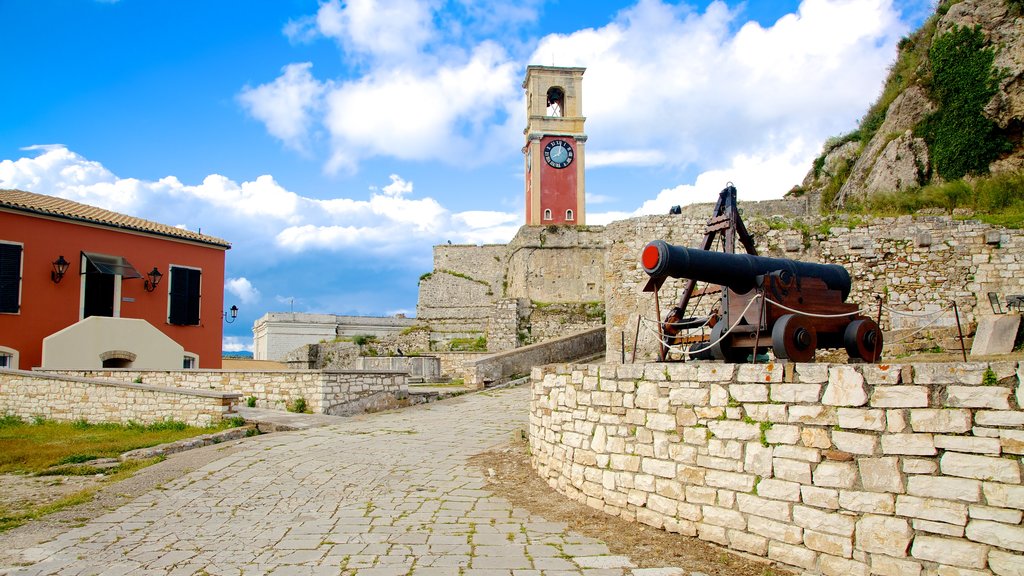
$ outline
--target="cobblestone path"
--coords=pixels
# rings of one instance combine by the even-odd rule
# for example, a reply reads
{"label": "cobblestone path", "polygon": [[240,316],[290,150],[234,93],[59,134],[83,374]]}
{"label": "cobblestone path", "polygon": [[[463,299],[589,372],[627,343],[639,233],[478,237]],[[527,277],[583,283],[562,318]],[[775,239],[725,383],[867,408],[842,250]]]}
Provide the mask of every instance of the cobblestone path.
{"label": "cobblestone path", "polygon": [[482,473],[466,465],[467,457],[504,442],[526,426],[528,389],[491,391],[389,413],[360,416],[331,427],[247,439],[245,448],[142,496],[123,507],[27,552],[37,564],[8,571],[11,575],[168,574],[236,574],[388,576],[411,575],[422,576],[623,576],[631,565],[627,558],[610,555],[604,543],[572,533],[565,525],[533,516],[486,491]]}

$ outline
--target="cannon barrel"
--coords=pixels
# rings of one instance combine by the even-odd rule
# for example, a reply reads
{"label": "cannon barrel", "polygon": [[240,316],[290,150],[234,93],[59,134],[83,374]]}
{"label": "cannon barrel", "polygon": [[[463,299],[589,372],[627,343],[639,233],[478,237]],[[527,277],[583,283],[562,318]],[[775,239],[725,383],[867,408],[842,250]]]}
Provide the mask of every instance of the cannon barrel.
{"label": "cannon barrel", "polygon": [[846,269],[840,265],[803,262],[787,259],[717,252],[671,245],[659,239],[646,245],[642,252],[641,261],[646,272],[653,277],[687,278],[725,286],[738,293],[745,293],[756,287],[756,276],[784,270],[797,278],[808,277],[821,279],[830,289],[840,291],[845,302],[851,288],[851,279]]}

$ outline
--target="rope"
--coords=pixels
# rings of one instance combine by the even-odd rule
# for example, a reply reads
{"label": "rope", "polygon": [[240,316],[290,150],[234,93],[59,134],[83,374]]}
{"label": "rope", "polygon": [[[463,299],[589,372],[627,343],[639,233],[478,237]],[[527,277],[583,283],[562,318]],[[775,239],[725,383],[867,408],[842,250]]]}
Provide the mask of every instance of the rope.
{"label": "rope", "polygon": [[[720,338],[708,344],[704,349],[709,348],[718,344],[726,338],[741,322],[746,313],[757,299],[764,296],[757,294],[747,302],[749,303],[738,316],[737,320],[730,326],[728,330],[723,333]],[[670,351],[680,353],[689,359],[690,353],[688,350],[676,345],[670,345],[663,337],[659,337],[655,332],[655,339],[661,342],[662,345]]]}
{"label": "rope", "polygon": [[853,316],[861,314],[865,314],[861,308],[854,312],[838,314],[817,314],[806,312],[791,308],[780,303],[774,301],[766,297],[766,302],[770,303],[784,310],[797,314],[810,317],[823,318],[836,318]]}
{"label": "rope", "polygon": [[948,309],[940,310],[934,314],[932,318],[922,326],[910,333],[905,335],[898,340],[889,343],[889,345],[897,344],[907,340],[926,329],[939,319],[943,313],[948,311]]}
{"label": "rope", "polygon": [[919,313],[899,311],[889,307],[883,304],[881,308],[891,314],[910,317],[917,317],[922,318],[934,315],[938,315],[950,310],[950,307],[944,308],[934,312],[923,312]]}

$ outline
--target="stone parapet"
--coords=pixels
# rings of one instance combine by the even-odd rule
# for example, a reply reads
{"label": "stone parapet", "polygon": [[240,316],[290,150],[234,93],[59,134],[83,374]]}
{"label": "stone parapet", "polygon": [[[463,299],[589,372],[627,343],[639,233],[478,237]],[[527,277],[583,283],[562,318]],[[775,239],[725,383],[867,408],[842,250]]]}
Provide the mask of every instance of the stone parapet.
{"label": "stone parapet", "polygon": [[284,410],[301,397],[313,413],[344,415],[360,411],[377,403],[385,404],[388,400],[405,398],[408,394],[407,372],[383,370],[375,371],[329,371],[307,370],[267,371],[206,370],[144,371],[128,369],[105,369],[88,371],[48,371],[44,373],[114,380],[124,383],[137,382],[170,388],[229,392],[245,398],[254,397],[258,407]]}
{"label": "stone parapet", "polygon": [[39,417],[63,422],[85,421],[93,423],[109,422],[150,424],[167,420],[179,421],[192,426],[207,427],[236,414],[234,409],[241,395],[233,392],[152,385],[106,379],[79,377],[40,372],[13,370],[0,370],[0,415],[13,415],[25,419]]}
{"label": "stone parapet", "polygon": [[533,369],[529,435],[533,467],[556,491],[610,514],[768,558],[815,574],[1019,574],[1024,562],[1024,486],[1022,482],[1024,362],[891,365],[735,365],[712,363],[549,366]]}

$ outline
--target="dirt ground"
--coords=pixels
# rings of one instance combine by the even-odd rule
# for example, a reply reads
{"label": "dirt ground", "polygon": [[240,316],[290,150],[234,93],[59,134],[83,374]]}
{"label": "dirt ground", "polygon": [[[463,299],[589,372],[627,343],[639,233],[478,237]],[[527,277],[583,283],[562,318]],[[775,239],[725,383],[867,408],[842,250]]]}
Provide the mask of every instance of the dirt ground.
{"label": "dirt ground", "polygon": [[604,541],[613,554],[629,556],[640,568],[679,567],[689,573],[694,572],[714,576],[767,576],[793,573],[765,560],[727,550],[694,538],[670,533],[641,524],[614,517],[563,496],[549,487],[530,466],[526,440],[514,440],[506,447],[476,455],[469,462],[483,471],[488,480],[490,490],[508,500],[514,505],[553,521],[565,522],[579,533]]}

